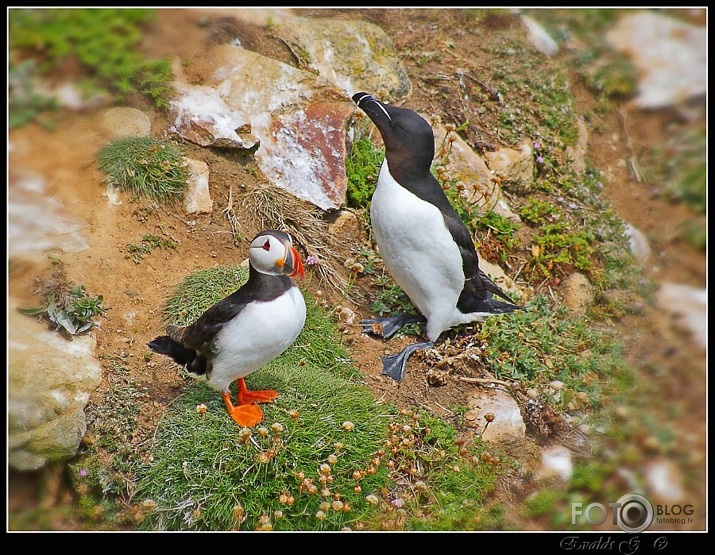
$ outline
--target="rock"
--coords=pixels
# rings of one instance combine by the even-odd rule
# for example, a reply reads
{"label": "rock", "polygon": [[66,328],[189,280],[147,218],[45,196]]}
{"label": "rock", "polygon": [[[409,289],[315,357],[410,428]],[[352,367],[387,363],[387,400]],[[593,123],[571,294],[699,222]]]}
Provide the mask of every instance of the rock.
{"label": "rock", "polygon": [[216,69],[207,84],[215,88],[231,111],[252,124],[253,132],[260,140],[260,146],[255,154],[256,161],[266,178],[273,184],[279,186],[325,210],[337,208],[344,203],[347,184],[345,169],[347,123],[354,111],[354,104],[335,86],[313,74],[231,45],[219,45],[209,51],[208,56],[214,60]]}
{"label": "rock", "polygon": [[111,104],[112,100],[111,95],[107,92],[93,92],[91,96],[81,89],[80,85],[76,82],[65,82],[55,83],[43,78],[38,78],[33,80],[33,94],[47,98],[53,98],[59,106],[79,111],[97,108],[103,105]]}
{"label": "rock", "polygon": [[522,195],[526,195],[533,189],[534,181],[534,153],[532,147],[525,142],[519,150],[505,148],[501,148],[496,151],[484,153],[487,165],[497,178],[503,189]]}
{"label": "rock", "polygon": [[571,478],[573,474],[573,466],[571,452],[568,448],[560,445],[556,445],[547,448],[542,451],[542,464],[535,474],[536,479],[543,482],[557,481],[568,482]]}
{"label": "rock", "polygon": [[46,325],[18,312],[16,303],[10,298],[9,319],[8,376],[8,464],[16,470],[36,470],[51,462],[67,460],[75,455],[87,427],[84,410],[91,393],[101,382],[101,367],[94,358],[95,339],[90,335],[76,336],[70,341],[56,332],[48,331]]}
{"label": "rock", "polygon": [[342,210],[334,221],[329,225],[328,230],[329,235],[338,237],[355,244],[363,243],[365,239],[364,232],[357,216],[352,212],[348,210]]}
{"label": "rock", "polygon": [[658,307],[671,315],[676,325],[681,327],[691,333],[693,338],[702,349],[706,350],[707,344],[707,290],[692,287],[687,285],[663,282],[658,290],[657,299]]}
{"label": "rock", "polygon": [[593,301],[593,288],[590,282],[586,276],[578,272],[574,272],[567,277],[562,283],[560,289],[565,304],[569,310],[577,314],[584,314]]}
{"label": "rock", "polygon": [[206,86],[195,86],[177,81],[173,83],[177,96],[171,103],[173,124],[168,130],[200,146],[211,146],[227,148],[236,148],[250,150],[259,144],[259,139],[252,134],[250,120],[228,108],[217,90]]}
{"label": "rock", "polygon": [[187,188],[183,199],[185,211],[190,214],[199,213],[210,213],[213,209],[213,201],[211,198],[209,190],[209,169],[207,164],[203,161],[185,158],[186,163],[190,173],[187,184]]}
{"label": "rock", "polygon": [[148,116],[143,112],[134,108],[124,107],[115,107],[104,110],[99,117],[99,125],[104,132],[112,139],[123,137],[146,137],[150,136],[151,130],[151,122]]}
{"label": "rock", "polygon": [[[50,462],[66,460],[74,456],[86,429],[84,410],[90,394],[101,381],[101,368],[93,357],[94,340],[90,335],[78,336],[69,341],[56,332],[48,331],[46,325],[17,312],[18,302],[9,296],[8,322],[8,464],[18,470],[36,470]],[[81,231],[85,227],[69,216],[58,200],[46,194],[44,181],[41,177],[30,174],[17,175],[11,172],[9,183],[8,226],[9,259],[16,268],[20,261],[41,261],[46,250],[73,252],[87,250],[88,244]]]}
{"label": "rock", "polygon": [[378,26],[365,21],[329,19],[309,19],[296,17],[284,22],[283,27],[308,55],[308,65],[345,92],[348,97],[359,91],[368,91],[377,98],[397,102],[409,97],[412,91],[410,79],[402,65],[391,38]]}
{"label": "rock", "polygon": [[[482,439],[489,442],[499,442],[507,440],[520,439],[525,437],[526,427],[517,404],[507,392],[500,388],[493,388],[482,391],[468,400],[468,409],[464,416],[466,425],[479,431],[485,430],[481,435]],[[484,430],[486,422],[485,417],[488,413],[492,413],[494,418]]]}
{"label": "rock", "polygon": [[532,18],[523,14],[521,18],[527,29],[528,33],[527,37],[529,41],[536,50],[546,55],[551,56],[555,55],[559,49],[558,44],[554,40],[544,29],[541,25]]}
{"label": "rock", "polygon": [[672,17],[651,11],[642,11],[621,17],[606,34],[607,41],[618,51],[630,57],[639,72],[638,95],[633,103],[640,109],[655,109],[679,104],[697,96],[706,95],[707,61],[706,45],[707,29],[693,25]]}
{"label": "rock", "polygon": [[33,173],[17,173],[11,169],[9,177],[8,192],[9,197],[8,208],[8,255],[9,259],[18,258],[43,259],[45,251],[56,249],[66,252],[78,252],[88,249],[88,243],[82,232],[86,225],[74,219],[56,197],[47,194],[44,178]]}
{"label": "rock", "polygon": [[548,385],[548,387],[554,391],[559,391],[563,389],[565,385],[562,381],[558,380],[552,380]]}
{"label": "rock", "polygon": [[[519,215],[512,212],[501,193],[501,188],[492,172],[485,161],[460,137],[456,133],[449,131],[440,122],[432,122],[435,138],[435,164],[442,166],[444,174],[443,180],[460,184],[464,187],[463,196],[483,214],[492,211],[512,221],[520,221]],[[421,115],[429,121],[429,116]]]}
{"label": "rock", "polygon": [[200,87],[186,83],[179,65],[175,64],[177,98],[172,103],[174,122],[170,130],[202,146],[256,147],[255,160],[266,178],[272,183],[325,210],[337,209],[344,204],[347,185],[345,170],[346,128],[356,109],[350,96],[357,90],[369,90],[378,96],[402,99],[411,92],[411,84],[390,39],[378,26],[365,22],[300,18],[285,10],[265,11],[227,9],[220,12],[256,24],[276,26],[287,39],[288,48],[305,54],[305,60],[298,60],[300,69],[231,44],[221,44],[206,52],[214,71]]}
{"label": "rock", "polygon": [[661,503],[678,503],[685,500],[685,492],[683,484],[683,478],[677,466],[670,460],[661,458],[647,463],[645,470],[645,474],[646,480],[650,488],[650,495],[654,501]]}
{"label": "rock", "polygon": [[[378,98],[395,102],[406,98],[411,94],[412,86],[392,40],[379,26],[366,21],[325,18],[307,18],[296,15],[290,9],[223,9],[222,13],[252,24],[276,28],[276,34],[284,37],[294,52],[301,55],[299,63],[344,91],[345,96],[349,98],[357,91],[368,91]],[[211,10],[212,16],[219,10]]]}
{"label": "rock", "polygon": [[642,232],[627,222],[625,225],[625,232],[628,237],[629,245],[632,253],[641,267],[645,267],[652,254],[651,248],[648,240]]}

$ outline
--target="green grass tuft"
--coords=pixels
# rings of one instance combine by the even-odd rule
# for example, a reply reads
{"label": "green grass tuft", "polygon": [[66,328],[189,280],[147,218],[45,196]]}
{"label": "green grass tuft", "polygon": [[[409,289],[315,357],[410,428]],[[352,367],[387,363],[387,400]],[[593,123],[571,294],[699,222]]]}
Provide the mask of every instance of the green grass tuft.
{"label": "green grass tuft", "polygon": [[157,201],[172,203],[182,197],[189,177],[189,171],[185,164],[183,151],[179,146],[165,139],[156,139],[148,137],[124,137],[111,142],[101,149],[98,155],[98,168],[107,175],[106,180],[110,183],[133,195],[135,199],[147,197]]}
{"label": "green grass tuft", "polygon": [[[137,497],[156,504],[140,527],[147,529],[174,530],[202,530],[257,529],[268,517],[274,530],[335,530],[367,516],[376,510],[366,500],[366,494],[376,493],[384,478],[384,470],[361,479],[362,493],[355,492],[354,471],[365,467],[379,448],[388,422],[394,417],[365,390],[312,365],[298,366],[281,358],[247,378],[249,389],[274,388],[281,392],[275,402],[263,405],[264,422],[251,430],[249,440],[228,416],[218,393],[206,385],[194,387],[174,404],[171,415],[164,420],[157,431],[153,462],[138,484]],[[335,510],[336,494],[343,504],[348,503],[351,510]],[[202,417],[195,409],[201,402],[209,408]],[[320,475],[331,476],[331,483],[320,484]],[[351,431],[342,426],[347,420],[355,424]],[[321,471],[321,464],[328,464],[329,474]],[[323,502],[331,504],[328,510],[320,509]],[[281,424],[280,433],[273,430],[275,423]],[[338,460],[331,465],[328,461],[332,454]],[[266,430],[265,438],[260,435],[261,428]],[[325,517],[316,516],[322,510]]]}
{"label": "green grass tuft", "polygon": [[371,198],[376,186],[382,162],[384,158],[384,150],[376,147],[368,137],[354,142],[351,153],[346,160],[346,173],[348,180],[346,196],[348,205],[354,208],[369,208]]}
{"label": "green grass tuft", "polygon": [[[78,63],[84,74],[83,87],[88,94],[108,92],[117,100],[124,101],[130,95],[138,93],[148,97],[157,108],[164,109],[169,107],[170,84],[172,77],[171,65],[168,60],[147,60],[137,51],[142,35],[142,26],[153,18],[154,12],[148,9],[10,9],[9,14],[9,46],[17,60],[38,60],[37,70],[44,73],[62,68],[67,61]],[[11,106],[11,112],[15,111],[16,106]]]}

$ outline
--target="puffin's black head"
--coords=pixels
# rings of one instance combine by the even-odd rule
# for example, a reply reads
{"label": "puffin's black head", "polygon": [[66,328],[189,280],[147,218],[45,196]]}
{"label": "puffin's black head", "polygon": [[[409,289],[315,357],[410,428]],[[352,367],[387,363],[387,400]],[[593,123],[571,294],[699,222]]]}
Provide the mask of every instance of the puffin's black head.
{"label": "puffin's black head", "polygon": [[391,106],[381,102],[365,92],[360,92],[353,95],[352,99],[359,108],[363,110],[379,130],[385,145],[386,155],[390,167],[405,163],[420,171],[429,171],[434,155],[434,134],[428,122],[414,111],[408,109]]}
{"label": "puffin's black head", "polygon": [[262,273],[272,275],[287,275],[292,278],[299,276],[304,277],[304,268],[298,252],[292,244],[292,238],[286,233],[276,230],[264,230],[256,235],[249,246],[249,260],[254,269]]}

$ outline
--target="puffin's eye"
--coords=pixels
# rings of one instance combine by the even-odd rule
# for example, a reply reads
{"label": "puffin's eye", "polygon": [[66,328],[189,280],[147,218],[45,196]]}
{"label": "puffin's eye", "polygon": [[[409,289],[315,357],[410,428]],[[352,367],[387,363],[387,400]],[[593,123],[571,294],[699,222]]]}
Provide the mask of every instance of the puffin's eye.
{"label": "puffin's eye", "polygon": [[269,251],[271,247],[270,240],[267,239],[263,245],[262,248],[267,251]]}

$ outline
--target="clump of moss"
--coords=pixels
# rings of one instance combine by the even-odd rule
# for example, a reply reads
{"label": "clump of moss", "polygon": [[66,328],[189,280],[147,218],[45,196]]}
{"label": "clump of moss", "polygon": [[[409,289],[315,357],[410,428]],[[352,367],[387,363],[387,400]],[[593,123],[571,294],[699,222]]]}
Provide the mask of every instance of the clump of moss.
{"label": "clump of moss", "polygon": [[384,156],[384,152],[373,145],[369,138],[354,141],[351,153],[346,161],[346,171],[348,182],[346,194],[348,205],[354,208],[368,208],[372,195],[375,190],[380,169]]}
{"label": "clump of moss", "polygon": [[173,203],[183,195],[189,175],[189,171],[185,163],[182,148],[168,140],[145,137],[123,137],[107,144],[98,154],[98,168],[108,176],[104,180],[132,194],[135,198],[148,197],[158,201]]}

